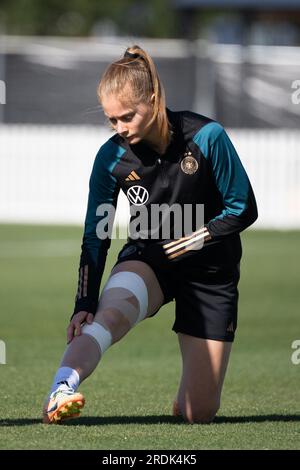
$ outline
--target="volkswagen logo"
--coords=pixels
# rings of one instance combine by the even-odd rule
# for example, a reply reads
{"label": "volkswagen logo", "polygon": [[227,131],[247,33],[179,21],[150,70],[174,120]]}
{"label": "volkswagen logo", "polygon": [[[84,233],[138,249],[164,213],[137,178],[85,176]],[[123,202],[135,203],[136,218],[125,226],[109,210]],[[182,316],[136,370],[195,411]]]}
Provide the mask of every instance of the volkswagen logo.
{"label": "volkswagen logo", "polygon": [[137,185],[130,187],[127,192],[127,197],[129,201],[133,204],[138,206],[143,205],[148,201],[149,195],[148,191],[143,187],[138,185]]}

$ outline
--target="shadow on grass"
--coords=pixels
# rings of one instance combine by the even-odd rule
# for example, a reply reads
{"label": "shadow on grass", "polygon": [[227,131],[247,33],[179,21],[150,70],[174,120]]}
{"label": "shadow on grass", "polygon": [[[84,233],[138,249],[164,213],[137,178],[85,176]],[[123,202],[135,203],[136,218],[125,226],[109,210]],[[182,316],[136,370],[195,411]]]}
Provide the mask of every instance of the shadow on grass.
{"label": "shadow on grass", "polygon": [[[168,415],[152,415],[148,416],[113,416],[101,417],[83,416],[79,419],[74,419],[63,423],[64,426],[70,426],[79,425],[83,426],[110,425],[135,424],[149,425],[158,424],[171,424],[176,425],[180,424],[184,425],[185,423],[181,418]],[[213,425],[224,424],[262,423],[267,422],[300,422],[300,415],[270,414],[272,415],[242,416],[220,416],[215,418]],[[41,419],[25,418],[21,418],[19,419],[0,419],[0,427],[25,426],[41,424]]]}

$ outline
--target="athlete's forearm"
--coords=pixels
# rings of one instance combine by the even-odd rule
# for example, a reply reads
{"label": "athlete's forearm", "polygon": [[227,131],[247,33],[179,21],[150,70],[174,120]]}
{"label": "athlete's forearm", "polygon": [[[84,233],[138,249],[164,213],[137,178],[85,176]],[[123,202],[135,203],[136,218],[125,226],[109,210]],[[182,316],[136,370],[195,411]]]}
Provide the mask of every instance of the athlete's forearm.
{"label": "athlete's forearm", "polygon": [[164,251],[166,256],[169,260],[173,260],[178,259],[183,255],[191,251],[197,250],[201,249],[204,243],[211,239],[211,236],[207,228],[205,226],[189,235],[176,240],[166,242],[163,246]]}
{"label": "athlete's forearm", "polygon": [[110,241],[108,239],[98,250],[97,256],[94,260],[85,245],[83,244],[78,273],[79,273],[78,280],[78,287],[75,301],[75,305],[73,315],[82,310],[95,314],[97,309],[100,286],[105,264]]}
{"label": "athlete's forearm", "polygon": [[[254,223],[258,216],[256,201],[251,187],[249,182],[249,188],[248,197],[245,203],[242,211],[237,211],[233,210],[229,207],[226,207],[222,212],[222,213],[208,222],[207,227],[213,239],[217,239],[221,238],[237,233],[241,232]],[[238,206],[238,203],[235,205]]]}

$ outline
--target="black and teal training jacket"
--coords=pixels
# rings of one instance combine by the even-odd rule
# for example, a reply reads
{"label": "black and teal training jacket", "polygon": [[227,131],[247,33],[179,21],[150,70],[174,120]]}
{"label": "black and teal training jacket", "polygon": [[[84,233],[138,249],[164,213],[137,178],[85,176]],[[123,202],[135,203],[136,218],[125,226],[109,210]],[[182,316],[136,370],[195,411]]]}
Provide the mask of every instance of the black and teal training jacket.
{"label": "black and teal training jacket", "polygon": [[[97,208],[103,204],[108,204],[115,209],[120,188],[127,195],[131,207],[137,204],[150,209],[152,204],[187,205],[204,204],[204,223],[211,237],[198,252],[191,251],[188,255],[201,264],[226,266],[238,263],[241,257],[241,246],[239,233],[253,223],[257,217],[257,207],[251,184],[234,147],[222,126],[209,118],[187,111],[173,112],[168,109],[168,116],[172,131],[172,140],[164,155],[157,154],[154,149],[142,142],[132,146],[118,134],[114,135],[102,146],[97,154],[90,177],[89,194],[80,262],[78,289],[76,297],[74,313],[83,310],[94,314],[97,308],[100,284],[110,243],[110,238],[102,239],[97,236],[97,226],[104,214],[97,215]],[[160,239],[152,240],[148,243],[161,243]]]}

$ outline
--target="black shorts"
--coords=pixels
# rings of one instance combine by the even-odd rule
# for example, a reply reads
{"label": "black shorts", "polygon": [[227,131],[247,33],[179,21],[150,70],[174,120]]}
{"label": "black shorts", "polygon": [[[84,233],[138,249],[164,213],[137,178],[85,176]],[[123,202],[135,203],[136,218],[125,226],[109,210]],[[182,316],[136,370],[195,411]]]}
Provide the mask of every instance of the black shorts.
{"label": "black shorts", "polygon": [[233,342],[237,326],[238,284],[240,275],[239,268],[239,263],[224,266],[201,264],[201,256],[194,254],[176,263],[169,261],[169,267],[161,267],[154,263],[143,242],[130,242],[125,244],[119,254],[115,265],[127,260],[138,260],[147,263],[154,271],[164,295],[164,305],[175,299],[176,308],[173,329],[176,333],[182,333],[201,338]]}

